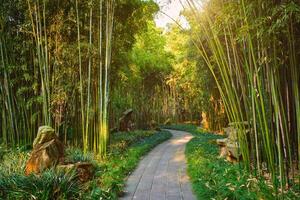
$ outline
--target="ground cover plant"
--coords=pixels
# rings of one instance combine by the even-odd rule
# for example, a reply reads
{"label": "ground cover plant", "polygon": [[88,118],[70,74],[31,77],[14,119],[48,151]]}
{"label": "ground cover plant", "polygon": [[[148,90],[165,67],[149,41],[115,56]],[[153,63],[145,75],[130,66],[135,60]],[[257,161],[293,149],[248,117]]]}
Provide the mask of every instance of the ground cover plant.
{"label": "ground cover plant", "polygon": [[125,179],[129,173],[135,168],[142,156],[155,146],[160,143],[171,137],[171,133],[164,131],[157,132],[153,131],[134,131],[126,133],[116,133],[111,136],[111,144],[108,155],[104,160],[100,160],[91,152],[84,154],[82,150],[73,147],[66,150],[66,160],[70,162],[87,161],[93,163],[95,170],[95,174],[92,180],[84,184],[80,183],[76,178],[75,173],[62,173],[52,169],[47,170],[38,176],[34,175],[24,176],[24,167],[29,153],[27,150],[23,151],[22,149],[14,150],[4,153],[0,166],[0,199],[37,199],[41,200],[54,199],[117,199],[117,196],[122,194]]}
{"label": "ground cover plant", "polygon": [[[245,199],[268,199],[284,198],[281,196],[276,196],[276,192],[270,181],[263,178],[263,177],[251,175],[242,165],[244,163],[236,164],[232,164],[224,160],[218,158],[219,150],[215,140],[223,137],[223,136],[210,133],[200,128],[193,125],[170,125],[163,128],[167,128],[186,131],[191,133],[195,136],[186,146],[186,153],[188,165],[188,173],[191,178],[193,186],[193,190],[199,199],[234,199],[238,200]],[[284,192],[285,194],[284,199],[296,199],[300,198],[299,186],[296,186]]]}

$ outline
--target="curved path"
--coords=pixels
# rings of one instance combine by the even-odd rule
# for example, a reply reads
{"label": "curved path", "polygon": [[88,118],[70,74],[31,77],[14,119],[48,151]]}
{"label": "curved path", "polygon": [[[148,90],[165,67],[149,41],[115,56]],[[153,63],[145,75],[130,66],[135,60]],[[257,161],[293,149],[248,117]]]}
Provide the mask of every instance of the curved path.
{"label": "curved path", "polygon": [[181,131],[169,130],[174,136],[169,140],[157,146],[147,155],[143,158],[134,172],[129,176],[125,190],[126,192],[125,196],[120,199],[122,200],[195,200],[196,198],[192,192],[190,183],[186,172],[185,147],[186,143],[192,138],[191,134]]}

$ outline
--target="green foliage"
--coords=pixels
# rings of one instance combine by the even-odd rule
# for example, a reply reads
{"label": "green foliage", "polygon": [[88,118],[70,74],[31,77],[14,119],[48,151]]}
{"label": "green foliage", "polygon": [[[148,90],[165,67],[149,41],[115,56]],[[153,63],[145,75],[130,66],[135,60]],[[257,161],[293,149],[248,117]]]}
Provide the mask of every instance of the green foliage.
{"label": "green foliage", "polygon": [[186,131],[193,134],[197,133],[202,131],[202,128],[196,126],[191,124],[174,124],[170,125],[163,125],[160,127],[167,129],[172,129]]}
{"label": "green foliage", "polygon": [[[243,163],[237,164],[232,164],[223,160],[218,158],[219,151],[215,141],[217,139],[222,138],[222,136],[209,133],[193,125],[171,125],[164,128],[167,128],[186,131],[193,133],[194,137],[186,146],[186,153],[188,164],[188,173],[191,178],[193,186],[193,190],[199,199],[234,199],[238,200],[243,199],[269,199],[267,200],[276,199],[275,192],[271,182],[266,180],[262,177],[252,175],[242,167]],[[285,197],[285,199],[296,199],[300,197],[300,194],[297,187],[290,189],[288,193]]]}
{"label": "green foliage", "polygon": [[[275,188],[280,188],[281,193],[284,193],[286,184],[292,187],[295,182],[299,182],[299,177],[291,174],[299,168],[300,147],[299,123],[300,108],[299,97],[299,56],[300,48],[294,44],[299,43],[299,27],[300,5],[294,1],[275,1],[271,0],[261,1],[252,1],[248,0],[234,1],[211,0],[204,3],[202,9],[197,8],[193,3],[189,4],[191,8],[185,14],[190,22],[192,29],[197,35],[193,40],[202,59],[213,75],[229,122],[248,122],[248,128],[241,123],[236,124],[241,152],[246,167],[254,173],[263,174],[266,166]],[[197,1],[189,0],[191,2]]]}
{"label": "green foliage", "polygon": [[111,152],[110,153],[122,152],[123,151],[129,147],[127,146],[129,146],[139,141],[143,140],[143,138],[152,136],[156,133],[152,131],[131,131],[133,132],[128,132],[116,133],[111,136],[111,142],[109,148]]}
{"label": "green foliage", "polygon": [[[99,30],[105,31],[107,1],[103,1],[103,10],[100,14],[99,1],[82,0],[78,2],[78,14],[75,1],[61,0],[50,0],[32,1],[14,0],[12,1],[1,1],[0,16],[0,44],[3,58],[0,54],[0,123],[2,128],[0,136],[4,143],[14,146],[32,143],[38,128],[44,122],[50,123],[58,134],[73,144],[79,144],[82,140],[82,129],[86,130],[84,123],[89,125],[88,131],[91,135],[100,131],[91,129],[99,125],[93,123],[100,121],[94,116],[99,116],[98,102],[100,98],[98,94],[100,88],[104,90],[104,85],[99,86],[99,61],[104,58],[106,41],[102,41],[102,56],[99,55]],[[108,91],[118,88],[118,75],[120,70],[129,63],[128,55],[136,41],[135,34],[146,32],[148,25],[148,21],[153,19],[154,15],[158,10],[158,6],[154,1],[130,0],[116,0],[114,4],[114,23],[112,49],[113,53],[111,67],[108,71],[111,77],[106,81],[111,82]],[[78,36],[79,36],[81,49],[81,63],[78,58]],[[99,15],[103,15],[102,27],[99,27]],[[82,121],[79,117],[84,111],[84,117],[91,119]],[[79,64],[82,64],[82,73],[79,72]],[[93,15],[89,15],[92,4]],[[103,82],[104,80],[104,61],[103,64]],[[114,119],[120,116],[110,115]],[[95,144],[89,144],[90,150]],[[91,96],[88,103],[86,96]],[[102,39],[107,36],[103,32]],[[90,109],[85,108],[89,103]],[[79,35],[77,31],[77,24],[79,28]],[[79,80],[82,75],[82,82]],[[81,93],[84,98],[81,100]],[[69,137],[68,133],[73,135]],[[82,105],[80,101],[84,101]]]}
{"label": "green foliage", "polygon": [[79,162],[90,162],[94,163],[94,154],[91,152],[87,152],[89,153],[84,154],[82,150],[77,148],[71,147],[69,148],[67,148],[65,154],[66,154],[66,158],[65,158],[67,163],[70,162],[70,163]]}
{"label": "green foliage", "polygon": [[115,133],[111,138],[111,144],[109,153],[105,160],[100,160],[97,156],[90,152],[84,154],[82,150],[75,148],[68,148],[66,151],[66,162],[91,162],[95,169],[95,175],[92,180],[84,184],[78,182],[74,173],[64,174],[53,169],[47,170],[38,176],[34,175],[26,176],[24,174],[25,163],[29,155],[28,151],[24,152],[16,150],[5,153],[3,160],[0,165],[0,199],[15,199],[19,200],[28,199],[39,199],[43,200],[58,199],[111,199],[117,199],[118,195],[122,194],[125,179],[129,173],[136,167],[141,157],[158,144],[171,137],[170,132],[136,131],[135,132]]}
{"label": "green foliage", "polygon": [[149,127],[150,120],[161,121],[168,117],[166,112],[163,112],[162,107],[166,105],[164,102],[169,94],[166,81],[172,70],[173,54],[166,50],[166,37],[162,34],[162,30],[156,27],[153,20],[148,20],[146,28],[144,31],[134,35],[135,37],[135,42],[131,51],[126,54],[128,58],[128,65],[121,64],[123,67],[118,72],[118,77],[120,81],[117,86],[112,92],[112,106],[114,109],[114,121],[117,121],[121,113],[127,108],[132,108],[134,111],[134,120],[137,126],[143,128]]}
{"label": "green foliage", "polygon": [[[198,37],[197,27],[192,24],[192,29],[182,29],[175,24],[172,24],[166,33],[167,41],[166,49],[174,55],[173,69],[168,78],[167,83],[170,88],[172,97],[169,101],[173,102],[175,108],[172,114],[174,118],[180,121],[198,121],[203,111],[205,113],[209,122],[209,127],[205,127],[214,130],[220,130],[225,123],[226,123],[225,114],[222,110],[222,105],[220,102],[220,95],[213,77],[202,58],[198,53],[198,50],[194,39]],[[187,12],[183,13],[187,16]]]}
{"label": "green foliage", "polygon": [[1,171],[0,174],[0,197],[6,199],[14,199],[18,200],[29,199],[39,199],[43,200],[52,199],[75,199],[79,197],[81,189],[74,175],[59,173],[53,171],[55,170],[48,170],[43,173],[40,177],[35,175],[25,176],[19,173],[15,173],[7,175]]}
{"label": "green foliage", "polygon": [[3,153],[3,158],[0,165],[0,172],[4,174],[9,175],[15,173],[21,172],[23,171],[25,167],[26,161],[29,157],[29,155],[28,151],[10,150],[6,151],[1,153]]}
{"label": "green foliage", "polygon": [[100,165],[101,170],[104,170],[97,174],[99,174],[98,180],[100,181],[101,189],[104,189],[106,191],[110,191],[112,200],[118,197],[117,196],[122,194],[122,190],[124,186],[124,181],[128,174],[138,165],[139,159],[155,146],[160,143],[171,137],[171,133],[164,131],[162,131],[148,137],[140,140],[132,145],[125,151],[121,152],[117,151],[112,151],[115,152],[111,154],[107,161]]}
{"label": "green foliage", "polygon": [[[250,137],[246,135],[246,127],[238,124],[239,140],[246,168],[258,174],[270,173],[275,189],[281,188],[281,193],[285,192],[285,185],[294,188],[293,182],[298,178],[294,174],[300,167],[300,147],[299,56],[300,8],[298,1],[252,0],[229,1],[217,0],[206,1],[198,9],[196,1],[188,0],[190,8],[184,10],[183,14],[189,22],[190,29],[182,30],[171,24],[166,32],[155,27],[153,20],[159,6],[152,0],[115,0],[114,9],[107,3],[113,1],[70,0],[9,0],[0,0],[0,141],[6,147],[23,145],[19,160],[14,159],[1,165],[1,169],[9,174],[16,173],[24,166],[24,160],[27,156],[25,147],[33,142],[38,127],[42,124],[52,124],[55,131],[65,142],[79,147],[83,144],[85,155],[78,149],[70,149],[67,153],[69,161],[95,161],[95,155],[87,153],[89,149],[103,155],[110,139],[109,156],[108,161],[116,155],[116,159],[125,157],[132,145],[142,141],[145,136],[154,137],[151,132],[146,133],[138,132],[113,135],[109,140],[109,127],[118,127],[118,120],[122,112],[131,107],[134,111],[133,120],[136,126],[146,128],[153,122],[161,123],[168,119],[175,121],[200,121],[202,112],[206,112],[210,128],[220,130],[228,122],[249,122]],[[233,166],[228,168],[229,185],[225,188],[218,188],[218,183],[226,184],[212,168],[210,172],[216,181],[206,179],[202,183],[212,188],[212,193],[218,196],[221,191],[230,198],[242,198],[240,194],[246,192],[245,198],[253,198],[243,184],[260,194],[259,190],[248,181],[247,176]],[[103,176],[103,185],[110,185],[104,190],[100,189],[96,180],[89,188],[92,192],[91,197],[111,198],[110,192],[119,193],[120,182]],[[101,165],[98,171],[108,168],[117,175],[122,171],[115,162],[112,166]],[[213,147],[204,145],[202,149],[195,144],[195,154],[207,151],[213,154]],[[17,157],[13,153],[0,150],[0,157],[7,161],[7,156]],[[134,151],[126,161],[134,163],[139,154]],[[195,132],[192,127],[177,127]],[[209,158],[203,157],[203,163],[209,164]],[[205,139],[200,137],[195,139],[200,144]],[[216,160],[216,166],[221,169],[223,165]],[[266,195],[270,194],[268,188],[261,184],[261,188],[266,188]],[[129,168],[124,160],[122,169]],[[114,23],[111,21],[114,10]],[[230,173],[239,178],[230,177]],[[232,187],[237,193],[231,193]],[[194,166],[199,164],[194,160]]]}
{"label": "green foliage", "polygon": [[[171,69],[172,54],[165,51],[165,38],[161,34],[161,30],[155,27],[154,22],[149,23],[147,32],[141,34],[137,36],[137,40],[134,46],[131,54],[132,64],[133,65],[131,71],[139,74],[137,74],[141,79],[141,85],[143,85],[147,91],[151,92],[151,90],[157,85],[161,85],[164,79]],[[135,67],[139,70],[138,71],[134,71]]]}

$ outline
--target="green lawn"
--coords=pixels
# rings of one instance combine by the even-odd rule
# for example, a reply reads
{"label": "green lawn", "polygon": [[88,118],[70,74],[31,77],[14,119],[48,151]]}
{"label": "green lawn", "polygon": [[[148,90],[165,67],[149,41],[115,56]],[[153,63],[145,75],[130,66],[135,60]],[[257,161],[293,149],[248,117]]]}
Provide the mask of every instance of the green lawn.
{"label": "green lawn", "polygon": [[[218,156],[219,151],[217,146],[215,140],[223,137],[218,135],[208,133],[198,127],[191,125],[170,125],[163,128],[167,128],[186,131],[191,133],[195,136],[186,146],[186,153],[188,164],[188,173],[191,178],[194,192],[199,200],[214,199],[222,200],[225,199],[247,200],[254,199],[268,199],[272,200],[277,198],[271,184],[261,178],[251,175],[248,171],[244,170],[242,164],[231,164],[223,159],[219,159]],[[299,199],[299,188],[292,188],[285,194],[284,199]]]}
{"label": "green lawn", "polygon": [[92,180],[84,184],[79,183],[76,179],[74,175],[70,174],[67,175],[51,169],[44,172],[39,176],[32,175],[28,176],[24,176],[24,168],[29,152],[20,150],[11,150],[5,153],[3,159],[0,164],[0,199],[18,199],[22,200],[35,199],[41,200],[56,199],[117,199],[117,195],[121,195],[124,185],[124,181],[127,176],[137,165],[141,157],[158,144],[166,140],[171,137],[171,133],[164,131],[159,132],[149,131],[137,131],[126,133],[117,133],[112,136],[110,150],[106,160],[100,161],[91,153],[84,155],[81,150],[69,147],[66,151],[66,159],[69,161],[87,161],[92,162],[95,168],[95,175]]}

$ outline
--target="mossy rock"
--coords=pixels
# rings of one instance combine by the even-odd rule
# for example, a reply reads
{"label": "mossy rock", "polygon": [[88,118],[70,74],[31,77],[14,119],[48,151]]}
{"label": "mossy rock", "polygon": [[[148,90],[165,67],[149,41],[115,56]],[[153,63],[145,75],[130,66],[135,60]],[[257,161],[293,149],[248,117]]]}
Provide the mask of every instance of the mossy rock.
{"label": "mossy rock", "polygon": [[48,126],[41,126],[38,131],[37,137],[35,139],[33,143],[33,149],[28,160],[27,160],[25,168],[25,174],[28,175],[32,173],[38,174],[39,173],[45,169],[47,169],[55,166],[59,163],[62,163],[64,159],[64,146],[62,142],[60,142],[58,138],[54,132],[54,129]]}
{"label": "mossy rock", "polygon": [[33,143],[33,148],[34,148],[38,145],[43,144],[57,138],[56,134],[55,133],[53,128],[49,126],[43,126],[39,127],[37,136],[36,137]]}

